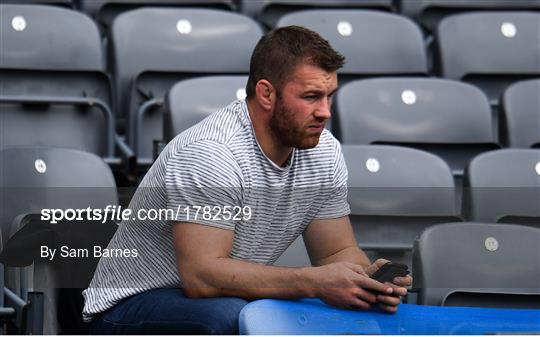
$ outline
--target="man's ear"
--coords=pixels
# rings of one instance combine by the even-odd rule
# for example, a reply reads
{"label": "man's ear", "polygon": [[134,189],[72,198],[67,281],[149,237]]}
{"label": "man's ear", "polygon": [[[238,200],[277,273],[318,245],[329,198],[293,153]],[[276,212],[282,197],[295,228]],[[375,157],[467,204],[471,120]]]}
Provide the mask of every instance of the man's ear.
{"label": "man's ear", "polygon": [[256,98],[260,105],[266,110],[273,110],[276,98],[276,94],[274,86],[268,81],[263,79],[257,82],[255,90]]}

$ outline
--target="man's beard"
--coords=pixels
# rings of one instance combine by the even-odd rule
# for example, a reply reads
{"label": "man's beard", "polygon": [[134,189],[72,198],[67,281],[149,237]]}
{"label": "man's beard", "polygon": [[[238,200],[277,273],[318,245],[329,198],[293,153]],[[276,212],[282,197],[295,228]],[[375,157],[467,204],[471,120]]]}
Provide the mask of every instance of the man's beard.
{"label": "man's beard", "polygon": [[275,109],[269,123],[269,128],[275,140],[280,141],[284,146],[302,149],[307,149],[315,147],[319,142],[319,138],[320,134],[308,134],[308,125],[298,125],[294,118],[295,112],[285,107],[281,98],[278,96]]}

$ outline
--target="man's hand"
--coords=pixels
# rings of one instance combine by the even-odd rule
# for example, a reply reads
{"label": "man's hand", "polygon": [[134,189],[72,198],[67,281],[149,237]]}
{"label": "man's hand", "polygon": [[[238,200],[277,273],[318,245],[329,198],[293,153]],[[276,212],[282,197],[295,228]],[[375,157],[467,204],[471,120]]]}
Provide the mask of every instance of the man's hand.
{"label": "man's hand", "polygon": [[345,262],[336,262],[319,267],[313,268],[314,273],[313,277],[316,282],[317,286],[315,290],[315,295],[328,304],[337,307],[347,309],[370,309],[371,305],[377,302],[377,293],[390,295],[393,291],[392,286],[386,285],[370,278],[363,267],[353,263]]}
{"label": "man's hand", "polygon": [[[385,282],[385,284],[393,288],[393,292],[389,295],[389,294],[380,293],[376,294],[376,298],[380,308],[388,312],[393,313],[397,312],[397,307],[401,302],[402,297],[406,296],[407,292],[406,287],[412,286],[412,277],[408,275],[404,277],[398,277],[394,278],[392,282]],[[390,261],[383,259],[379,259],[365,269],[366,274],[370,276],[376,271],[383,265]]]}

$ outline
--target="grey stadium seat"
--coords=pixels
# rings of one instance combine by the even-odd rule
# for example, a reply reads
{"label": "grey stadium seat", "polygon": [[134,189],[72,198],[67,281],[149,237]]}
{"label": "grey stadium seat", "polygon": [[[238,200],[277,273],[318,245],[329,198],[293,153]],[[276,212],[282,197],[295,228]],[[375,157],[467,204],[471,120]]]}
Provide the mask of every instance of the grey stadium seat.
{"label": "grey stadium seat", "polygon": [[241,0],[241,11],[245,14],[257,19],[267,27],[271,28],[275,27],[279,19],[284,15],[291,12],[308,9],[340,9],[373,9],[387,11],[393,11],[393,4],[392,0]]}
{"label": "grey stadium seat", "polygon": [[461,176],[465,166],[476,154],[499,147],[493,134],[493,125],[490,107],[485,95],[473,86],[455,81],[431,78],[378,78],[350,82],[340,89],[335,101],[341,139],[344,144],[391,144],[413,147],[435,153],[448,162],[455,176]]}
{"label": "grey stadium seat", "polygon": [[398,256],[411,252],[414,240],[424,229],[434,224],[461,220],[456,203],[454,182],[447,164],[439,158],[429,153],[409,148],[383,145],[343,145],[342,149],[349,173],[348,187],[348,199],[351,209],[351,219],[360,247],[371,252],[375,252],[378,257],[388,257],[394,254]]}
{"label": "grey stadium seat", "polygon": [[499,133],[502,144],[507,147],[518,148],[540,147],[540,79],[532,80],[518,82],[512,85],[506,90],[501,99],[501,110],[499,126]]}
{"label": "grey stadium seat", "polygon": [[463,212],[467,219],[474,221],[531,224],[540,228],[540,149],[504,149],[485,153],[473,159],[466,171],[464,184],[463,205]]}
{"label": "grey stadium seat", "polygon": [[[240,75],[234,76],[227,76],[204,76],[181,81],[174,85],[166,96],[165,101],[165,109],[163,129],[165,143],[171,140],[178,134],[199,122],[212,113],[226,106],[236,99],[244,99],[246,95],[245,89],[248,77]],[[324,127],[331,130],[331,123],[329,119]],[[156,151],[161,153],[161,148]]]}
{"label": "grey stadium seat", "polygon": [[[24,249],[24,245],[32,243],[20,239],[21,235],[30,229],[30,224],[38,222],[42,209],[85,209],[89,206],[93,209],[105,209],[107,205],[118,205],[115,180],[109,167],[102,159],[90,153],[71,149],[31,147],[5,149],[0,152],[0,221],[4,243],[4,250],[2,254],[2,263],[9,266],[24,266],[30,264],[17,262],[26,255],[33,253],[34,249]],[[10,268],[6,271],[6,284],[25,300],[28,290],[44,291],[44,320],[43,333],[48,334],[55,334],[59,332],[59,323],[56,319],[58,294],[56,287],[59,281],[71,281],[81,276],[72,268],[73,275],[58,280],[54,273],[59,270],[52,268],[43,260],[36,261],[31,268],[19,273],[16,269]],[[111,224],[81,224],[82,227],[67,227],[66,223],[53,225],[44,220],[37,229],[22,238],[45,240],[56,231],[61,236],[55,236],[53,242],[59,242],[67,237],[75,237],[90,244],[99,244],[101,234],[110,238]],[[74,260],[79,268],[86,268],[91,265],[91,260]],[[11,248],[23,247],[6,257]]]}
{"label": "grey stadium seat", "polygon": [[435,30],[439,22],[445,17],[463,12],[478,11],[517,11],[522,10],[540,11],[540,2],[536,0],[514,0],[510,1],[506,0],[414,0],[400,0],[398,3],[400,8],[400,12],[410,17],[421,24],[424,28],[431,32]]}
{"label": "grey stadium seat", "polygon": [[210,8],[235,11],[237,7],[234,0],[81,0],[81,6],[83,11],[92,17],[105,28],[108,28],[111,24],[116,16],[123,12],[143,7],[199,7]]}
{"label": "grey stadium seat", "polygon": [[2,137],[0,148],[15,146],[54,146],[74,148],[95,153],[106,159],[111,163],[117,163],[115,156],[115,126],[113,112],[110,81],[104,70],[103,54],[98,29],[89,17],[72,10],[52,6],[34,5],[0,5],[1,23],[0,74],[2,78],[0,101],[1,106],[0,125]]}
{"label": "grey stadium seat", "polygon": [[319,10],[307,10],[290,13],[282,17],[277,24],[280,27],[290,25],[300,25],[316,31],[329,41],[334,48],[346,57],[346,65],[338,71],[341,81],[345,78],[387,75],[425,75],[427,71],[426,53],[424,48],[421,31],[411,20],[398,15],[376,11],[360,10],[343,10],[321,9]]}
{"label": "grey stadium seat", "polygon": [[212,113],[224,107],[238,99],[244,99],[246,95],[245,90],[248,76],[207,76],[180,81],[172,87],[165,100],[166,110],[164,118],[164,137],[167,142],[183,131],[196,124]]}
{"label": "grey stadium seat", "polygon": [[[304,26],[317,32],[330,42],[333,47],[346,57],[346,62],[343,68],[338,70],[338,81],[342,84],[357,78],[380,76],[426,75],[427,69],[426,52],[424,48],[422,35],[420,29],[410,20],[398,15],[376,11],[349,9],[345,10],[319,9],[299,11],[284,15],[278,22],[277,26],[297,25]],[[335,129],[336,119],[332,118],[332,132],[339,138],[339,129]],[[377,30],[377,34],[372,33]],[[335,108],[333,110],[335,117]]]}
{"label": "grey stadium seat", "polygon": [[418,303],[426,305],[493,307],[514,308],[540,308],[540,256],[539,251],[540,229],[524,226],[514,225],[464,222],[466,223],[451,223],[434,226],[424,231],[415,244],[413,256],[413,287],[418,289]]}
{"label": "grey stadium seat", "polygon": [[102,159],[90,153],[66,148],[32,147],[17,147],[0,150],[0,186],[2,193],[2,211],[0,215],[0,222],[2,226],[3,238],[7,241],[12,231],[10,227],[16,217],[22,214],[40,212],[42,208],[74,208],[103,207],[107,205],[114,205],[118,203],[115,180],[107,166]]}
{"label": "grey stadium seat", "polygon": [[[461,220],[455,198],[455,186],[448,166],[439,158],[426,152],[402,147],[379,145],[350,145],[344,144],[342,148],[349,175],[348,201],[351,208],[350,217],[359,246],[365,251],[372,260],[381,257],[410,264],[412,246],[415,238],[426,227],[443,222]],[[311,266],[303,239],[299,237],[292,244],[274,264],[281,266]]]}
{"label": "grey stadium seat", "polygon": [[[509,84],[518,80],[540,76],[540,13],[522,12],[477,12],[473,13],[460,14],[446,18],[439,25],[435,36],[437,58],[435,62],[440,75],[447,78],[472,83],[485,91],[492,105],[497,105],[498,98]],[[482,29],[478,29],[478,22],[482,22]]]}
{"label": "grey stadium seat", "polygon": [[164,96],[177,81],[196,76],[222,74],[248,74],[251,52],[262,34],[260,27],[252,20],[239,14],[207,9],[175,9],[143,8],[121,14],[115,20],[112,27],[112,45],[114,53],[114,70],[119,108],[129,121],[128,135],[129,141],[137,154],[139,164],[145,165],[151,163],[153,142],[163,140],[162,128],[163,106]]}

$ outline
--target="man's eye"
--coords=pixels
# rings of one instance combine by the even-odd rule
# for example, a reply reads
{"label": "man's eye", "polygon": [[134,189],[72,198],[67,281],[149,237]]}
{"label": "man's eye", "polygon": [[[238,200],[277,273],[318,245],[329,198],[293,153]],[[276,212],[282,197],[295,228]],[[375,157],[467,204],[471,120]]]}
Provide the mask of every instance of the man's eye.
{"label": "man's eye", "polygon": [[307,95],[309,96],[305,96],[304,98],[310,100],[315,100],[319,97],[315,95]]}

